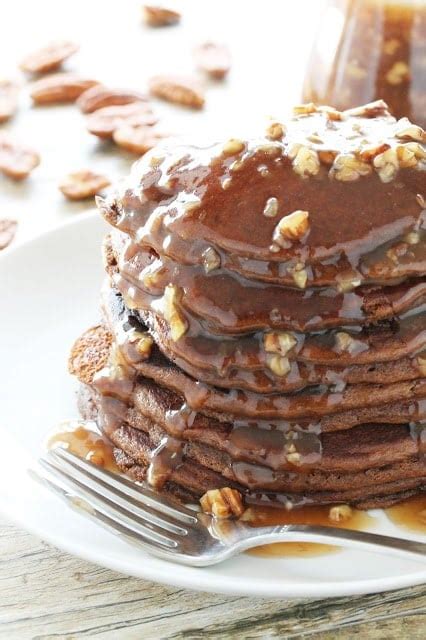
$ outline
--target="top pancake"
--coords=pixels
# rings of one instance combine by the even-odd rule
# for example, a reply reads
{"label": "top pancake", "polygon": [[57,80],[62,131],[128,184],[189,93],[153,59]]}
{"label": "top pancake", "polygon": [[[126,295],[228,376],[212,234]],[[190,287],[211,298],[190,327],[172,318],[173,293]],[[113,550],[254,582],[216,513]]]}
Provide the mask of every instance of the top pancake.
{"label": "top pancake", "polygon": [[[295,266],[321,265],[308,274],[308,284],[326,284],[342,275],[357,282],[390,280],[424,272],[425,251],[424,246],[425,139],[423,131],[404,120],[397,122],[387,112],[386,107],[380,104],[372,108],[366,107],[357,112],[340,113],[307,105],[304,112],[270,130],[266,136],[250,140],[233,140],[209,147],[179,146],[153,150],[136,165],[130,177],[109,199],[100,202],[100,207],[109,222],[134,238],[136,242],[147,245],[183,264],[203,264],[208,248],[214,248],[229,269],[241,272],[249,277],[287,283]],[[295,211],[308,212],[307,226],[304,233],[291,237],[279,235],[280,222]],[[406,247],[401,245],[419,245],[404,258]],[[273,268],[275,262],[285,267]]]}

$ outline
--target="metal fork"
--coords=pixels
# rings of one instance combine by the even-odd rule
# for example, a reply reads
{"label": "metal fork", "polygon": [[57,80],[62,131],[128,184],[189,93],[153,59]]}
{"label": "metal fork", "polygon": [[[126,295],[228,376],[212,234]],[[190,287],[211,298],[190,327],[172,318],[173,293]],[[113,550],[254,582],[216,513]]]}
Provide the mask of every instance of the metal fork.
{"label": "metal fork", "polygon": [[91,463],[62,448],[55,448],[39,459],[37,469],[29,469],[32,476],[44,483],[72,507],[127,541],[144,549],[154,555],[173,562],[198,567],[216,564],[232,556],[259,545],[290,541],[324,543],[413,558],[426,563],[426,543],[363,532],[323,526],[291,525],[252,527],[243,521],[219,520],[178,503],[142,485],[136,484],[125,477],[114,474]]}

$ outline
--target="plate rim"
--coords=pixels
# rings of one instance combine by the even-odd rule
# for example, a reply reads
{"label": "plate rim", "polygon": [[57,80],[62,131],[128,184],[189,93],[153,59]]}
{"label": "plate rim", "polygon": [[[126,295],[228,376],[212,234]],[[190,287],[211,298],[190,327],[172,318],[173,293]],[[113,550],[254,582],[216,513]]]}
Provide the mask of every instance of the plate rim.
{"label": "plate rim", "polygon": [[[170,586],[179,587],[205,592],[239,596],[246,596],[266,598],[323,598],[367,594],[420,585],[426,583],[426,570],[384,577],[342,581],[314,582],[308,586],[304,583],[279,582],[276,578],[269,583],[262,583],[260,590],[256,580],[248,580],[241,576],[217,574],[209,572],[209,567],[195,568],[176,564],[151,556],[142,550],[141,555],[142,563],[132,563],[120,554],[109,556],[94,545],[83,546],[69,538],[63,538],[38,525],[34,522],[29,522],[5,504],[0,504],[0,513],[22,528],[62,550],[85,560],[118,572]],[[7,248],[0,255],[0,270],[6,260],[16,253],[24,252],[28,246],[38,242],[48,241],[53,235],[62,233],[65,227],[79,225],[83,226],[99,216],[96,211],[90,210],[51,228],[40,232],[34,236]],[[46,500],[52,499],[60,500],[43,487],[46,492]],[[67,508],[70,517],[74,517],[74,512]],[[114,536],[109,532],[101,530],[108,536]],[[28,478],[30,485],[37,482]],[[177,571],[170,571],[171,567],[175,567]],[[5,429],[7,434],[11,430]]]}

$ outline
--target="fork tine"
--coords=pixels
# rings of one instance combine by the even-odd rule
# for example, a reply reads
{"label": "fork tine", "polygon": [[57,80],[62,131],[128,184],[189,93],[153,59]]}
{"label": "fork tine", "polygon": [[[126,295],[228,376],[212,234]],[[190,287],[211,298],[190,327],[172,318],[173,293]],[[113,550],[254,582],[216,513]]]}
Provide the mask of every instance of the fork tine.
{"label": "fork tine", "polygon": [[187,524],[196,524],[198,520],[194,511],[178,503],[164,497],[149,488],[138,485],[124,476],[120,476],[95,465],[71,452],[61,447],[58,447],[49,451],[54,453],[62,459],[67,461],[77,466],[87,474],[103,481],[110,487],[122,492],[136,501],[144,505],[148,505],[152,508],[162,513],[166,513],[171,516]]}
{"label": "fork tine", "polygon": [[50,461],[40,457],[39,464],[51,474],[75,491],[91,506],[100,511],[113,520],[123,525],[137,533],[150,542],[154,541],[169,548],[178,547],[177,536],[149,522],[138,516],[129,517],[128,512],[124,509],[93,489],[89,487],[67,473],[66,469],[60,468]]}
{"label": "fork tine", "polygon": [[130,543],[134,545],[166,559],[175,552],[174,548],[167,547],[158,543],[152,539],[147,539],[140,534],[106,514],[99,510],[91,504],[80,498],[77,492],[63,486],[55,476],[49,477],[42,468],[37,470],[31,468],[27,471],[34,479],[46,486],[56,495],[67,503],[67,505],[79,513],[84,515],[95,523],[100,525],[110,532],[123,538]]}
{"label": "fork tine", "polygon": [[[88,474],[72,461],[64,460],[61,456],[57,456],[55,450],[48,451],[47,460],[51,459],[54,464],[61,470],[66,470],[69,475],[81,481],[83,485],[88,487],[100,494],[103,498],[107,497],[110,501],[119,506],[131,515],[137,516],[171,532],[178,535],[187,535],[188,531],[182,526],[182,522],[168,516],[168,514],[161,513],[161,515],[149,506],[145,505],[141,507],[124,493],[105,483],[103,479],[99,479],[93,476]],[[98,490],[102,487],[102,492]]]}

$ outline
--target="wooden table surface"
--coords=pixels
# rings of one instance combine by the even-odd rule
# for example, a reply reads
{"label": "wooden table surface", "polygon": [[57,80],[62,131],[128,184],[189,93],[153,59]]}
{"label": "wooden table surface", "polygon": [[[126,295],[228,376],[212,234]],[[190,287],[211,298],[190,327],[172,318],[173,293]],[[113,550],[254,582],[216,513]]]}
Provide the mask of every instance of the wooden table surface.
{"label": "wooden table surface", "polygon": [[[194,638],[293,638],[313,634],[320,639],[341,640],[353,637],[375,639],[421,639],[425,634],[426,587],[418,587],[384,594],[317,601],[278,601],[198,593],[157,585],[116,573],[67,555],[5,521],[0,521],[0,638],[10,640],[73,638],[131,639]],[[237,126],[249,124],[261,115],[279,114],[297,99],[319,0],[282,3],[279,10],[288,12],[280,18],[275,0],[248,3],[238,0],[192,1],[182,2],[184,17],[181,27],[152,31],[140,25],[140,3],[132,0],[56,2],[52,0],[13,0],[2,17],[0,47],[0,77],[16,73],[16,61],[35,46],[53,38],[66,36],[81,42],[81,51],[67,66],[95,76],[106,83],[143,90],[149,74],[191,70],[191,45],[208,37],[229,43],[235,62],[228,82],[208,84],[205,112],[192,113],[165,105],[154,105],[172,131],[196,133],[215,130],[235,132]],[[0,177],[0,216],[19,219],[18,243],[77,214],[91,205],[65,202],[57,187],[58,181],[68,172],[88,167],[114,178],[126,174],[134,158],[107,145],[101,145],[85,132],[82,117],[74,107],[32,108],[24,95],[19,115],[4,127],[41,152],[42,162],[28,181],[19,185]]]}
{"label": "wooden table surface", "polygon": [[211,638],[219,640],[261,638],[296,638],[312,636],[319,640],[345,640],[356,638],[363,640],[424,640],[426,624],[426,586],[378,594],[320,600],[274,600],[206,594],[158,585],[110,571],[61,552],[5,521],[0,519],[0,638],[6,640],[40,640],[94,638],[101,640],[146,640]]}

